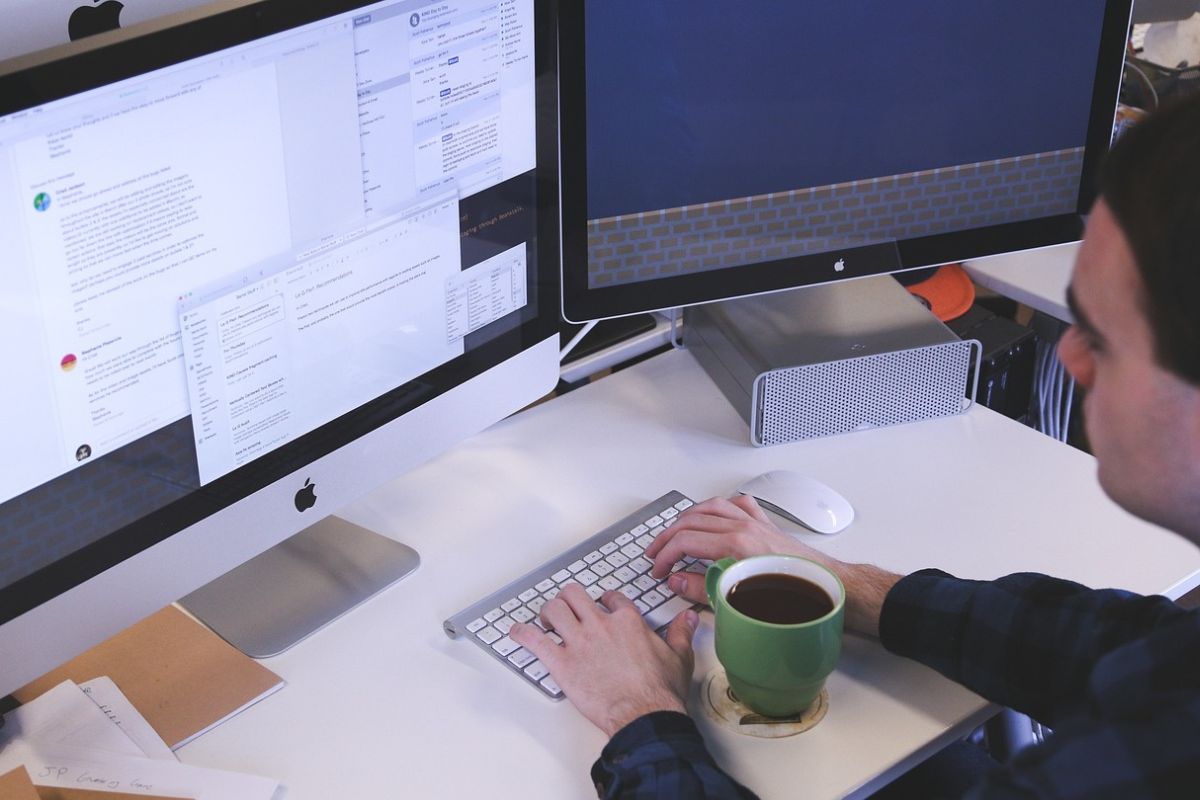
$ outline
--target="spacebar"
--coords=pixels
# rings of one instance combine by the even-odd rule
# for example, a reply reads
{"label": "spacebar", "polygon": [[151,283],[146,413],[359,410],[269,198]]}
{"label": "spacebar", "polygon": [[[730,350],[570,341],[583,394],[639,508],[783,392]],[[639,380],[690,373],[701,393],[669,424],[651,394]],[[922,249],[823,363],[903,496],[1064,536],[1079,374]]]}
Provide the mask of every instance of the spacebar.
{"label": "spacebar", "polygon": [[642,617],[652,629],[657,630],[671,621],[679,612],[690,607],[694,604],[682,597],[674,596],[664,603],[652,609]]}

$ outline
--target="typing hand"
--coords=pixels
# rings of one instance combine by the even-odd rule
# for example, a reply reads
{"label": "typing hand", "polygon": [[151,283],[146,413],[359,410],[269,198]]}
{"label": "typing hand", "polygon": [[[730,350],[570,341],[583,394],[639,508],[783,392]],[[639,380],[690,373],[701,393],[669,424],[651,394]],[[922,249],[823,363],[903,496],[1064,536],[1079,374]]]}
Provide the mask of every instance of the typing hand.
{"label": "typing hand", "polygon": [[[655,562],[650,574],[658,580],[667,575],[675,563],[685,556],[714,560],[728,557],[741,558],[765,554],[789,554],[802,556],[830,566],[834,561],[781,531],[769,518],[753,497],[739,495],[731,499],[714,498],[689,508],[646,549],[645,556]],[[704,575],[680,571],[671,576],[667,584],[676,594],[693,602],[707,604]]]}
{"label": "typing hand", "polygon": [[618,592],[608,592],[595,604],[580,585],[568,584],[559,595],[544,606],[540,615],[544,624],[564,640],[560,646],[533,624],[514,624],[508,636],[538,657],[580,712],[610,736],[636,718],[653,711],[672,710],[686,713],[686,698],[695,662],[691,642],[698,621],[694,609],[682,612],[668,625],[665,642],[648,627],[633,602]]}

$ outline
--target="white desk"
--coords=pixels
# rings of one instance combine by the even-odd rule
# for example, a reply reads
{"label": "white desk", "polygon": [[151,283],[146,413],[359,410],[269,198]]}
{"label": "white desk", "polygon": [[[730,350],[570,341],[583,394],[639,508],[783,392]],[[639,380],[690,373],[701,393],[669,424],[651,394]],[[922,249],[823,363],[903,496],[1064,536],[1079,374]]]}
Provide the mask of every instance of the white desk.
{"label": "white desk", "polygon": [[[413,576],[268,664],[289,682],[285,689],[183,749],[183,761],[267,775],[284,781],[293,800],[363,797],[459,798],[475,796],[558,799],[595,796],[587,773],[605,739],[570,706],[543,698],[466,641],[450,641],[441,630],[441,620],[535,564],[674,487],[698,499],[729,492],[749,475],[780,466],[807,471],[844,491],[859,512],[855,523],[838,537],[802,536],[838,558],[870,561],[901,572],[934,565],[968,576],[991,577],[1019,570],[1041,570],[1092,583],[1179,595],[1200,582],[1200,553],[1188,543],[1128,517],[1100,494],[1091,458],[979,406],[960,417],[765,449],[750,448],[746,428],[687,352],[669,352],[510,419],[344,511],[344,516],[417,546],[424,562]],[[915,663],[891,656],[873,641],[848,636],[840,666],[828,683],[831,704],[826,718],[810,732],[781,741],[753,740],[700,724],[720,763],[765,798],[857,796],[879,785],[949,738],[964,733],[994,710],[982,700]],[[711,615],[705,614],[697,636],[698,664],[693,692],[713,666]]]}
{"label": "white desk", "polygon": [[975,282],[1064,322],[1072,323],[1072,317],[1066,303],[1066,292],[1079,243],[1072,243],[1036,250],[1006,254],[964,262],[964,268]]}

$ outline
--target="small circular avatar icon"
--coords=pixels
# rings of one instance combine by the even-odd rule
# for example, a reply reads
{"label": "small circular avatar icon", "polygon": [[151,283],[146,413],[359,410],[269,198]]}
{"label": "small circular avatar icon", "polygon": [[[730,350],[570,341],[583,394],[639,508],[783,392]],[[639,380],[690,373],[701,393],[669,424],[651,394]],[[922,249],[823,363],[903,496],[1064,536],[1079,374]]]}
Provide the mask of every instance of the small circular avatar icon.
{"label": "small circular avatar icon", "polygon": [[419,13],[413,13],[410,17],[410,26],[414,28],[418,27],[420,23],[420,17]]}
{"label": "small circular avatar icon", "polygon": [[77,449],[75,455],[77,461],[81,461],[85,460],[91,456],[92,452],[90,445],[86,444],[82,444]]}
{"label": "small circular avatar icon", "polygon": [[63,372],[70,372],[76,368],[78,360],[75,354],[67,353],[60,361],[60,366]]}
{"label": "small circular avatar icon", "polygon": [[44,192],[41,192],[36,195],[33,202],[34,207],[37,211],[42,212],[46,211],[50,207],[51,201],[50,195]]}

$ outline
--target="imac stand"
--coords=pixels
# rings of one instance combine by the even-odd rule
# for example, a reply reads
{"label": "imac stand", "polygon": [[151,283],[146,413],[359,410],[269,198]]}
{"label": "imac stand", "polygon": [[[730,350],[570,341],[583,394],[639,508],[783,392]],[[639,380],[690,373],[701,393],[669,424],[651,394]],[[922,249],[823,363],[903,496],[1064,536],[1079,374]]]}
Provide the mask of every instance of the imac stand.
{"label": "imac stand", "polygon": [[417,552],[408,546],[331,515],[305,529],[181,599],[179,604],[247,656],[262,658],[278,655],[416,569],[421,561]]}

